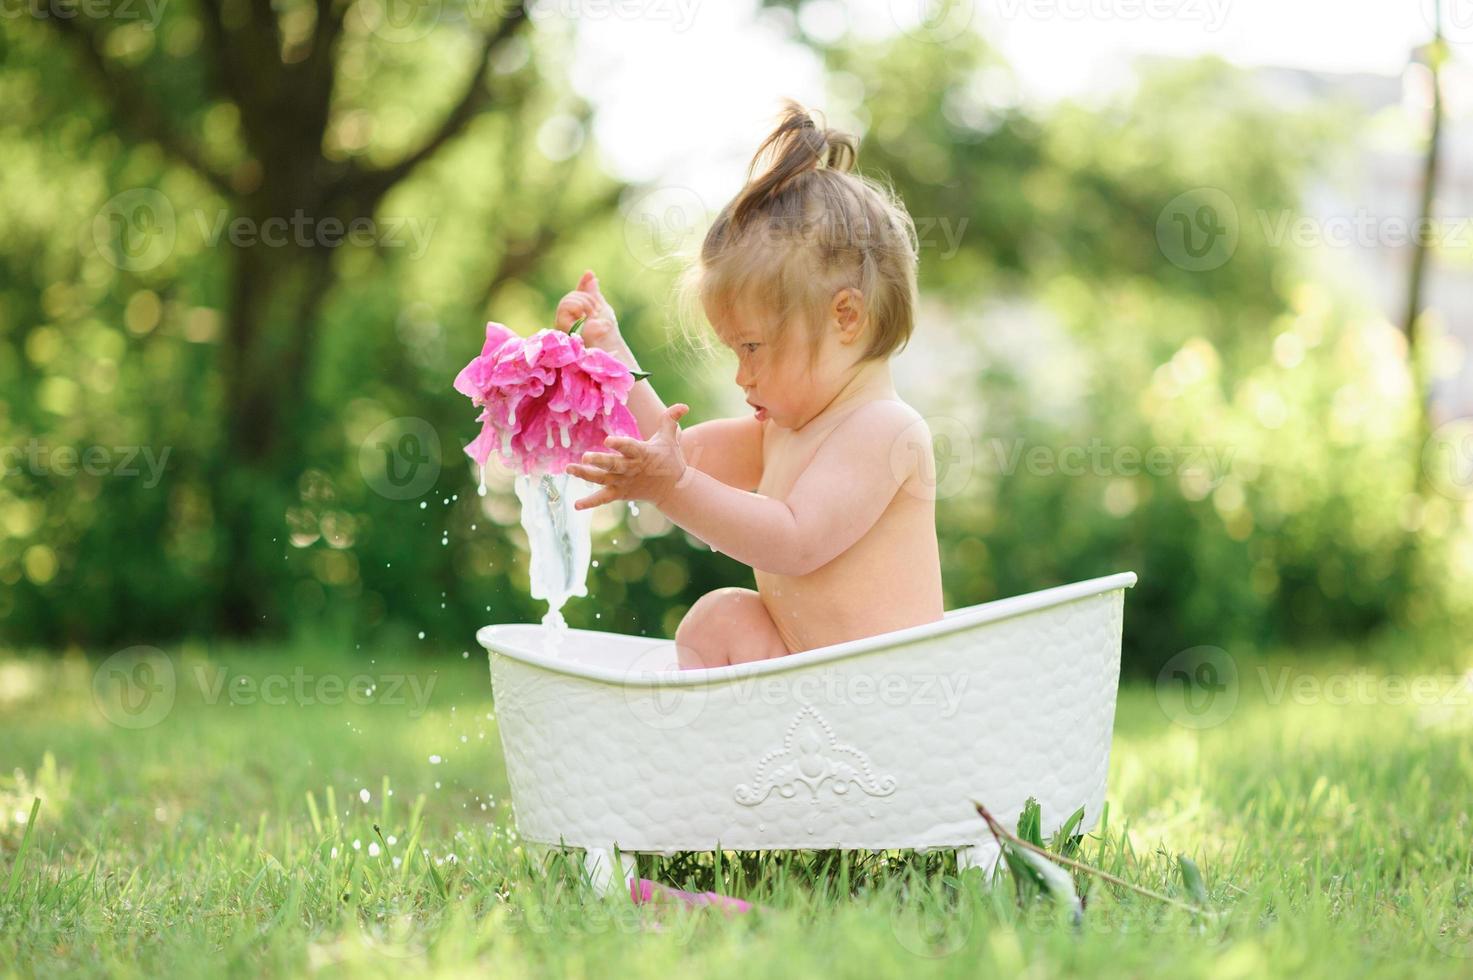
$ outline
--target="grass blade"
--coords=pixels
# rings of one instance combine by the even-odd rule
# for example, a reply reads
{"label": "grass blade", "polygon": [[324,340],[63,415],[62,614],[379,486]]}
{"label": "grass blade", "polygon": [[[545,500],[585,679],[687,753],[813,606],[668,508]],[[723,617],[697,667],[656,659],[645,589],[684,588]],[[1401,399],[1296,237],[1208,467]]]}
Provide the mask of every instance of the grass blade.
{"label": "grass blade", "polygon": [[33,798],[33,803],[24,833],[21,840],[11,874],[6,896],[7,903],[12,901],[19,886],[21,871],[28,853],[29,844],[34,830],[41,801],[39,796]]}

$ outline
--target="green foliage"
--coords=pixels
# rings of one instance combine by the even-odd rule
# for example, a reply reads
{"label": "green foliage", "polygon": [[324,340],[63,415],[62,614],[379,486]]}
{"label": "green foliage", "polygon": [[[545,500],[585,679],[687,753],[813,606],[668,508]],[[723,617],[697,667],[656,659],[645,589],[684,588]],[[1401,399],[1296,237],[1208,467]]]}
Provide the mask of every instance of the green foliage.
{"label": "green foliage", "polygon": [[[597,268],[631,342],[667,400],[694,404],[693,423],[716,413],[717,381],[667,340],[669,271],[647,268],[626,242],[618,187],[597,168],[584,107],[559,81],[568,39],[548,30],[496,58],[493,87],[501,100],[383,200],[375,216],[432,228],[423,249],[345,246],[334,255],[301,385],[278,384],[271,422],[230,410],[239,374],[231,315],[240,249],[211,240],[210,229],[236,213],[221,189],[130,131],[77,64],[78,49],[47,24],[26,22],[7,34],[0,90],[12,110],[0,123],[0,436],[8,467],[0,488],[0,635],[14,642],[112,644],[206,634],[233,623],[230,603],[246,593],[255,630],[411,643],[453,653],[486,621],[536,620],[542,609],[527,596],[527,556],[509,488],[495,473],[486,499],[459,448],[474,435],[474,414],[449,382],[479,347],[486,318],[537,330],[584,268]],[[1125,568],[1141,573],[1126,616],[1127,666],[1150,671],[1183,647],[1363,636],[1368,629],[1425,628],[1465,614],[1473,561],[1469,505],[1417,489],[1418,420],[1406,355],[1393,328],[1333,295],[1293,250],[1270,240],[1260,214],[1292,209],[1306,180],[1345,137],[1330,120],[1268,106],[1244,74],[1212,60],[1144,70],[1133,93],[1100,105],[1031,109],[1011,98],[1007,66],[973,34],[941,46],[914,39],[824,48],[836,108],[866,123],[861,169],[889,176],[931,239],[922,249],[923,319],[915,342],[967,367],[967,383],[944,402],[935,390],[901,392],[969,428],[976,472],[937,508],[950,608]],[[566,609],[571,625],[667,636],[703,592],[749,580],[748,569],[696,545],[659,518],[606,507],[599,519],[590,598]],[[346,36],[324,154],[335,165],[385,165],[418,143],[456,91],[437,54],[440,32],[414,44],[388,43],[354,27]],[[211,64],[194,10],[168,6],[157,33],[110,27],[103,47],[138,76],[214,167],[249,185],[254,174],[239,106],[210,93]],[[1207,187],[1235,202],[1239,237],[1230,261],[1201,272],[1172,261],[1158,241],[1158,221],[1173,196]],[[121,264],[106,223],[109,200],[137,191],[161,194],[177,220],[173,247],[153,266]],[[408,420],[422,420],[439,441],[437,479],[408,500],[385,494],[374,463]],[[545,157],[538,131],[552,117],[582,142],[566,160]],[[272,302],[311,292],[312,279],[297,277]],[[1157,448],[1173,461],[1164,473],[1146,471]],[[300,273],[285,260],[268,279]],[[104,449],[95,473],[80,457]],[[259,436],[259,458],[238,455]]]}

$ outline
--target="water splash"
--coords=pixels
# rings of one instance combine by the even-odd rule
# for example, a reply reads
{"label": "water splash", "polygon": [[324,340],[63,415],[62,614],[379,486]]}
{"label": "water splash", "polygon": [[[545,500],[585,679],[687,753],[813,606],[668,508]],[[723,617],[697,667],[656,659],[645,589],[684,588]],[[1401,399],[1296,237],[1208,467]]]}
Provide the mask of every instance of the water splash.
{"label": "water splash", "polygon": [[590,484],[566,473],[557,475],[516,475],[514,487],[521,504],[521,524],[526,532],[530,551],[530,590],[533,598],[547,600],[549,608],[542,621],[544,628],[544,652],[555,653],[568,629],[561,610],[568,598],[587,596],[587,574],[591,557],[591,510],[574,510],[574,501],[594,489]]}

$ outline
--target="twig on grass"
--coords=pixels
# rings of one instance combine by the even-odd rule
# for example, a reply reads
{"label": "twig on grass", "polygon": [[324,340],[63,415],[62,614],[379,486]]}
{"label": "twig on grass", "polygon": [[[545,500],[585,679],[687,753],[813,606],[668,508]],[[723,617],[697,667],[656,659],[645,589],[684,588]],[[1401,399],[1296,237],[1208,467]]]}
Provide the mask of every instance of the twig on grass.
{"label": "twig on grass", "polygon": [[984,805],[974,800],[974,806],[986,823],[1001,847],[1007,844],[1032,852],[1057,863],[1078,871],[1096,876],[1110,883],[1145,896],[1164,902],[1195,914],[1211,917],[1217,914],[1211,910],[1181,901],[1161,893],[1134,884],[1102,870],[1037,846],[1008,831],[987,809]]}

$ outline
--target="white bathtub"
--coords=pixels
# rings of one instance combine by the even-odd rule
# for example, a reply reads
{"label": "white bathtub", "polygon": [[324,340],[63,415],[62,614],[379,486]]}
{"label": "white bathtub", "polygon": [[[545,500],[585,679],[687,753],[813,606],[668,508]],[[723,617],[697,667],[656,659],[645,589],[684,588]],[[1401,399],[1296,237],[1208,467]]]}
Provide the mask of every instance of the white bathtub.
{"label": "white bathtub", "polygon": [[963,865],[991,869],[997,850],[971,802],[979,800],[1010,825],[1030,795],[1041,801],[1046,835],[1083,804],[1085,830],[1094,826],[1103,807],[1118,680],[1124,590],[1136,582],[1134,573],[1123,573],[947,612],[943,621],[766,661],[698,671],[677,671],[673,641],[571,629],[557,654],[544,654],[542,626],[485,626],[476,637],[487,648],[516,826],[525,841],[583,848],[590,877],[601,891],[611,886],[615,867],[632,876],[634,853],[724,849],[956,849]]}

